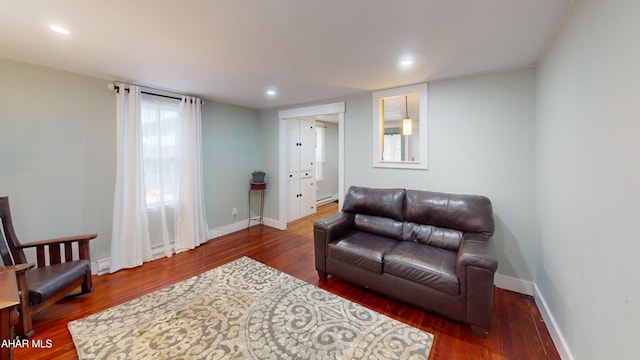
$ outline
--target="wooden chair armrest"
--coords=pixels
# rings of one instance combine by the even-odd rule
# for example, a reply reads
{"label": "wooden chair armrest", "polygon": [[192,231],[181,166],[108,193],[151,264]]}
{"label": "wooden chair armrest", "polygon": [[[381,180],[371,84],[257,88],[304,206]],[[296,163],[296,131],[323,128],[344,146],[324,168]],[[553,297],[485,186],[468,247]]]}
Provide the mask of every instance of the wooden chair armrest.
{"label": "wooden chair armrest", "polygon": [[74,236],[68,237],[64,237],[51,239],[32,242],[21,244],[19,248],[29,248],[41,246],[60,244],[70,243],[84,241],[88,241],[96,238],[98,234],[88,234],[84,235]]}
{"label": "wooden chair armrest", "polygon": [[72,247],[73,243],[78,243],[78,251],[80,259],[90,260],[90,254],[89,241],[97,237],[97,234],[89,234],[85,235],[75,236],[32,242],[23,244],[19,247],[22,249],[36,247],[37,267],[42,267],[47,265],[45,248],[48,248],[49,264],[58,264],[62,262],[61,251],[61,245],[64,245],[64,261],[73,261],[73,251]]}
{"label": "wooden chair armrest", "polygon": [[10,265],[8,266],[0,267],[0,272],[7,271],[13,271],[17,274],[18,274],[27,270],[34,267],[36,265],[32,263],[25,263],[23,264]]}
{"label": "wooden chair armrest", "polygon": [[[0,272],[0,289],[3,291],[0,291],[0,308],[4,309],[8,307],[12,307],[21,303],[18,294],[18,288],[16,280],[16,275],[15,270],[11,269],[2,269]],[[0,324],[0,325],[4,326],[4,324]]]}

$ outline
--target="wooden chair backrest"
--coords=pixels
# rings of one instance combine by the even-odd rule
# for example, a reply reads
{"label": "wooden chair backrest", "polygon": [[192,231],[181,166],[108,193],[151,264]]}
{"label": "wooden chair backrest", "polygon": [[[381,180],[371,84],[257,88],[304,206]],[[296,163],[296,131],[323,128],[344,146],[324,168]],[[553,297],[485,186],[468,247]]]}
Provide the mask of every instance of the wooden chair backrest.
{"label": "wooden chair backrest", "polygon": [[5,266],[28,263],[23,250],[20,247],[20,243],[15,233],[14,228],[12,223],[8,197],[0,197],[0,253]]}

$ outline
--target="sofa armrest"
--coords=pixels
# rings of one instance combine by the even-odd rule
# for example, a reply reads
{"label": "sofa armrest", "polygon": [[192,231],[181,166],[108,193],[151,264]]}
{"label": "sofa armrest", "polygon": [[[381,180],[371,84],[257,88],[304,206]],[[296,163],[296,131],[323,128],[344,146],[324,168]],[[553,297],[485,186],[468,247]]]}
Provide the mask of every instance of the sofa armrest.
{"label": "sofa armrest", "polygon": [[459,274],[463,267],[472,266],[482,268],[495,272],[497,270],[498,264],[493,244],[491,237],[477,233],[467,233],[462,237],[462,242],[458,254],[458,268]]}
{"label": "sofa armrest", "polygon": [[476,335],[484,336],[490,326],[490,317],[492,308],[493,300],[494,276],[498,266],[493,243],[491,237],[483,234],[475,233],[467,233],[463,237],[461,246],[458,254],[457,273],[459,278],[461,295],[466,298],[466,312],[467,322],[471,324]]}
{"label": "sofa armrest", "polygon": [[354,222],[354,214],[342,212],[324,219],[314,222],[314,246],[316,270],[321,273],[326,273],[326,264],[327,248],[329,243],[343,236],[352,230]]}

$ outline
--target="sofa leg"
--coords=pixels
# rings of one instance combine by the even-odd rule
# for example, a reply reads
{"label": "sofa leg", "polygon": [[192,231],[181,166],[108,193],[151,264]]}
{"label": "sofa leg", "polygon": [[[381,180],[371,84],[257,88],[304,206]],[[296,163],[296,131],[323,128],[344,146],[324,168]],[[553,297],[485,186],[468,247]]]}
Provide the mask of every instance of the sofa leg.
{"label": "sofa leg", "polygon": [[322,280],[326,280],[328,279],[328,275],[326,273],[319,270],[318,269],[318,274],[320,279]]}
{"label": "sofa leg", "polygon": [[474,335],[482,338],[486,337],[486,336],[488,333],[489,332],[485,329],[479,326],[475,325],[471,325],[471,328]]}

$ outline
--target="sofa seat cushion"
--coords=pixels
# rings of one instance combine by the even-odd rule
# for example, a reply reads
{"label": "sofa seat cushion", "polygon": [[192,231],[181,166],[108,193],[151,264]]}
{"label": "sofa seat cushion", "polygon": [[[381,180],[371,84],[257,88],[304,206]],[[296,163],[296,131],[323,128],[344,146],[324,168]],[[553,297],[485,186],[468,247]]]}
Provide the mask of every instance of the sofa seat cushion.
{"label": "sofa seat cushion", "polygon": [[33,268],[28,271],[29,295],[29,300],[31,305],[37,305],[45,301],[55,294],[61,289],[71,284],[86,273],[90,271],[91,267],[89,260],[77,260],[48,266],[40,268]]}
{"label": "sofa seat cushion", "polygon": [[456,273],[457,252],[412,242],[402,241],[384,256],[384,272],[402,278],[433,288],[454,296],[459,294],[459,283]]}
{"label": "sofa seat cushion", "polygon": [[352,232],[340,240],[328,244],[328,257],[380,274],[382,273],[383,258],[391,249],[400,242],[386,237],[363,232]]}

